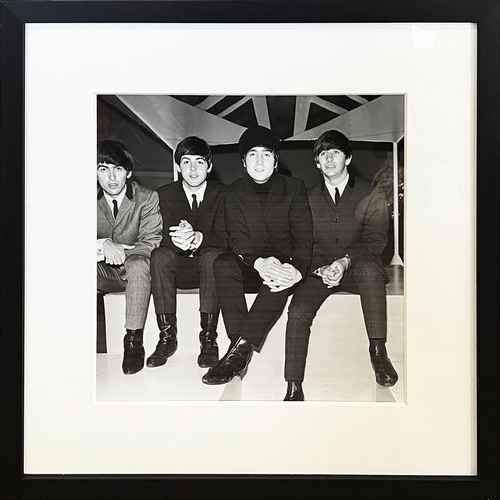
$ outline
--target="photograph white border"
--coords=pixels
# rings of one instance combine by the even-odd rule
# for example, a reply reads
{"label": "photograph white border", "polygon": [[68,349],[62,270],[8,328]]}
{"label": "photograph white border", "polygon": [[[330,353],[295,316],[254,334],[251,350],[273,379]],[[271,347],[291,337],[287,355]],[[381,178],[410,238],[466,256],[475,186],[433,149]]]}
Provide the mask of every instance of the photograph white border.
{"label": "photograph white border", "polygon": [[[332,25],[37,25],[26,27],[26,222],[25,473],[194,473],[475,475],[476,471],[475,372],[475,152],[476,29],[470,24]],[[406,367],[407,405],[398,407],[368,404],[312,403],[300,404],[231,402],[119,406],[93,405],[95,349],[95,188],[96,94],[171,94],[406,94],[405,263]]]}

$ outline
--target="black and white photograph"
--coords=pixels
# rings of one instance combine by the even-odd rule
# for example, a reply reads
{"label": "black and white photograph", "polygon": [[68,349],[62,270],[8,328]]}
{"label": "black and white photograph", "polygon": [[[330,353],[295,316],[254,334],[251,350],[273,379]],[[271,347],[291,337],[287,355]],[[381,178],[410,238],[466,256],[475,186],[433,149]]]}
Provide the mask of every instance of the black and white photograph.
{"label": "black and white photograph", "polygon": [[201,401],[313,401],[400,403],[405,402],[404,357],[404,283],[405,95],[119,95],[97,95],[97,319],[96,402]]}
{"label": "black and white photograph", "polygon": [[[24,127],[21,145],[11,133],[19,158],[8,168],[12,156],[2,156],[2,174],[20,172],[17,178],[1,177],[11,207],[2,216],[14,231],[13,214],[24,213],[16,279],[6,280],[5,298],[22,292],[22,307],[1,305],[23,325],[17,349],[22,351],[22,463],[16,467],[32,477],[119,477],[114,496],[127,497],[126,479],[139,479],[145,498],[156,485],[167,496],[173,479],[182,488],[190,479],[292,478],[283,482],[292,490],[294,479],[322,479],[326,493],[348,498],[343,487],[328,488],[342,476],[355,488],[363,482],[383,497],[385,484],[401,485],[401,495],[425,476],[421,492],[436,478],[451,477],[451,484],[475,483],[486,434],[478,432],[477,405],[488,400],[476,385],[484,371],[484,356],[492,356],[478,330],[478,267],[494,259],[478,246],[480,204],[495,197],[478,196],[479,183],[490,185],[478,173],[476,156],[485,148],[476,113],[478,56],[478,29],[473,23],[377,22],[347,19],[321,1],[317,11],[299,2],[302,14],[272,9],[278,2],[204,2],[92,2],[92,13],[85,2],[51,2],[39,22],[23,24],[23,89],[14,111]],[[15,372],[14,356],[3,359],[6,374]],[[63,9],[56,23],[49,23],[51,9]],[[1,132],[20,130],[12,119]]]}

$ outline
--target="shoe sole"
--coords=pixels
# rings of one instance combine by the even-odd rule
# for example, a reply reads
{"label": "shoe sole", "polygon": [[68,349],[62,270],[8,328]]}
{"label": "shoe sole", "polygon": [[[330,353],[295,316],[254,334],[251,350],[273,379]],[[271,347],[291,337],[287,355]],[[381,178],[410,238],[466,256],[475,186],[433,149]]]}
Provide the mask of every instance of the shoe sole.
{"label": "shoe sole", "polygon": [[163,362],[159,364],[150,364],[149,358],[148,357],[147,363],[147,367],[150,368],[159,367],[165,365],[169,357],[170,357],[175,354],[176,351],[175,351],[171,353],[167,355],[167,356]]}
{"label": "shoe sole", "polygon": [[135,371],[127,371],[123,370],[123,367],[122,370],[123,374],[126,375],[132,375],[139,372],[140,371],[144,368],[144,366],[139,369]]}
{"label": "shoe sole", "polygon": [[377,384],[382,387],[385,388],[389,388],[395,386],[398,381],[398,379],[391,383],[387,383],[383,384],[376,380]]}
{"label": "shoe sole", "polygon": [[149,368],[153,368],[162,366],[166,364],[168,358],[159,364],[153,364],[149,362],[147,363],[147,367]]}

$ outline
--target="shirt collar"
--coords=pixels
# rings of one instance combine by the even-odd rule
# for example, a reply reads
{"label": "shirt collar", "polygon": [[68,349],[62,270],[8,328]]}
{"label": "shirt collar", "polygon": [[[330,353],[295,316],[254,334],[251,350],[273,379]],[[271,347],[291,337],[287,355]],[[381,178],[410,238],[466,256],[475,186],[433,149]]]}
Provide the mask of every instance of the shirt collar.
{"label": "shirt collar", "polygon": [[123,190],[117,197],[113,197],[109,196],[106,192],[104,192],[104,196],[107,202],[111,209],[113,209],[113,201],[116,200],[117,202],[118,207],[120,207],[125,196],[127,190]]}
{"label": "shirt collar", "polygon": [[337,186],[333,186],[329,184],[325,181],[325,185],[333,199],[334,199],[335,188],[338,188],[341,197],[349,181],[350,176],[349,172],[345,179]]}
{"label": "shirt collar", "polygon": [[192,205],[191,204],[193,200],[192,195],[195,194],[196,196],[198,205],[203,201],[205,192],[207,187],[207,181],[205,181],[203,185],[197,190],[199,191],[194,192],[188,189],[185,184],[182,180],[181,183],[187,199],[190,205]]}

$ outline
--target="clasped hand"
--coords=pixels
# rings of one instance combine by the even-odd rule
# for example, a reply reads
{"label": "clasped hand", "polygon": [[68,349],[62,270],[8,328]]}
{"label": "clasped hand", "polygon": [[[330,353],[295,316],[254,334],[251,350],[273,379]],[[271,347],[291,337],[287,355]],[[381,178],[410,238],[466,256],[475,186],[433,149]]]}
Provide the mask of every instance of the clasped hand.
{"label": "clasped hand", "polygon": [[107,264],[114,265],[120,265],[124,264],[126,257],[125,250],[135,248],[135,245],[128,245],[114,242],[109,239],[103,242],[103,251],[104,259]]}
{"label": "clasped hand", "polygon": [[169,227],[169,235],[171,238],[173,244],[179,248],[184,251],[190,250],[193,244],[196,244],[196,241],[200,241],[199,240],[198,232],[194,230],[190,223],[185,220],[181,220],[178,226],[173,226]]}
{"label": "clasped hand", "polygon": [[327,285],[327,288],[331,288],[339,285],[342,279],[345,272],[346,267],[341,259],[335,261],[328,266],[326,266],[322,269],[321,274],[322,280],[325,285]]}
{"label": "clasped hand", "polygon": [[276,257],[270,257],[266,258],[258,258],[255,262],[254,267],[258,272],[263,281],[263,283],[269,287],[272,292],[279,292],[291,287],[297,283],[302,279],[302,275],[295,267],[288,263],[282,264]]}

